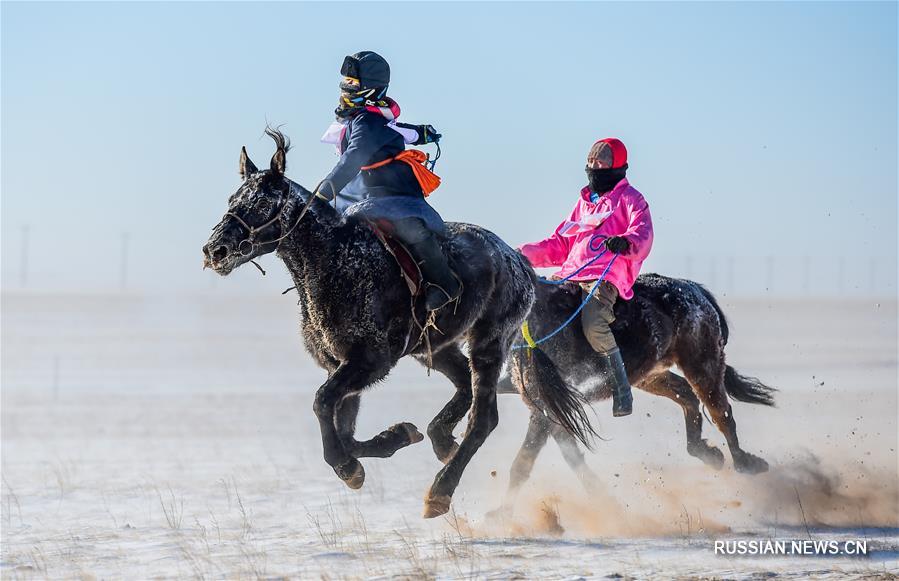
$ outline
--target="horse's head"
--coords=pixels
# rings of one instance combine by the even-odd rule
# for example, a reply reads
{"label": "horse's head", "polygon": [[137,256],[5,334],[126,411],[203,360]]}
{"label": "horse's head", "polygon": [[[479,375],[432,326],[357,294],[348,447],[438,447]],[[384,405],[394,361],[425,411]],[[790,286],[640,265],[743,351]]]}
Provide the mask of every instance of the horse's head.
{"label": "horse's head", "polygon": [[290,233],[295,223],[287,223],[295,209],[296,197],[291,196],[291,183],[285,178],[286,154],[290,146],[289,140],[279,131],[267,128],[265,133],[274,139],[277,149],[271,160],[269,169],[259,170],[249,158],[245,148],[241,149],[239,169],[243,183],[228,200],[229,208],[220,222],[215,226],[207,244],[203,247],[204,267],[210,267],[217,273],[224,276],[243,264],[259,256],[276,250],[281,240]]}

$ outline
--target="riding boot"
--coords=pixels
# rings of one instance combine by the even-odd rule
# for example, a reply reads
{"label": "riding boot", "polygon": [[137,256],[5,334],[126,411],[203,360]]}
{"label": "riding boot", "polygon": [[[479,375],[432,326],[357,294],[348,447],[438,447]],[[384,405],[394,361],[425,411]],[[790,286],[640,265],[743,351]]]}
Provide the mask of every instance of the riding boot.
{"label": "riding boot", "polygon": [[454,272],[450,268],[446,258],[439,244],[433,235],[429,235],[424,240],[410,245],[410,249],[419,265],[426,283],[426,297],[425,302],[427,310],[431,311],[439,309],[457,298],[461,293],[461,282]]}
{"label": "riding boot", "polygon": [[632,414],[632,396],[631,389],[621,355],[610,326],[615,319],[614,306],[618,295],[617,288],[604,281],[594,290],[594,283],[584,284],[584,294],[593,292],[593,298],[584,307],[581,314],[581,321],[584,334],[591,347],[603,358],[607,372],[607,384],[613,396],[613,415],[617,417]]}
{"label": "riding boot", "polygon": [[620,352],[617,348],[610,352],[603,355],[607,360],[610,377],[610,384],[613,400],[613,416],[618,417],[630,415],[632,412],[632,406],[633,400],[632,391]]}

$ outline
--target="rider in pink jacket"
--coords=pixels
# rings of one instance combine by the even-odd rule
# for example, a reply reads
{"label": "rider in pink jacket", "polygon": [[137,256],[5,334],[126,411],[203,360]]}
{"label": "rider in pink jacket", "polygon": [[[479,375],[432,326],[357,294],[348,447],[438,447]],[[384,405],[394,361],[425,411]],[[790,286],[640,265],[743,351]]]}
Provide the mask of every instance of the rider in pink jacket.
{"label": "rider in pink jacket", "polygon": [[582,311],[581,320],[585,335],[593,348],[607,360],[611,373],[610,377],[614,416],[630,415],[632,408],[631,389],[620,353],[609,325],[614,321],[614,304],[618,297],[628,300],[633,297],[632,287],[652,247],[653,231],[648,204],[640,193],[626,179],[627,151],[620,139],[608,138],[596,142],[590,150],[586,168],[589,184],[583,188],[570,216],[558,226],[551,236],[541,241],[523,245],[518,249],[534,267],[562,267],[554,276],[560,278],[568,277],[590,262],[584,269],[572,276],[571,280],[581,283],[585,295],[592,290],[595,282],[612,262],[604,280],[595,291],[593,297]]}

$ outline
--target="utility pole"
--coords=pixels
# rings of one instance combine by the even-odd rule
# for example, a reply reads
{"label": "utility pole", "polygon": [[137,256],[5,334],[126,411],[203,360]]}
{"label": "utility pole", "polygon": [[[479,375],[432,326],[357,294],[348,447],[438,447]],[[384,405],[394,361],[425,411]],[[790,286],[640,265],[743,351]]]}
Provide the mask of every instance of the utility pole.
{"label": "utility pole", "polygon": [[735,259],[732,255],[727,258],[727,288],[733,295],[736,291],[735,286]]}
{"label": "utility pole", "polygon": [[837,287],[838,295],[842,296],[844,292],[844,282],[845,262],[845,258],[841,255],[838,260],[838,264]]}
{"label": "utility pole", "polygon": [[21,246],[20,269],[20,286],[24,289],[27,285],[28,279],[29,245],[29,225],[24,225],[21,229]]}
{"label": "utility pole", "polygon": [[877,262],[875,257],[869,257],[869,296],[877,296]]}
{"label": "utility pole", "polygon": [[808,296],[810,293],[810,272],[811,260],[809,255],[804,255],[802,262],[802,291],[804,296]]}
{"label": "utility pole", "polygon": [[127,287],[127,276],[129,241],[129,232],[122,233],[121,244],[121,253],[120,276],[120,290],[124,291]]}
{"label": "utility pole", "polygon": [[52,376],[53,398],[54,400],[58,400],[59,394],[60,372],[60,359],[59,355],[55,355],[53,358]]}
{"label": "utility pole", "polygon": [[771,292],[773,291],[774,277],[774,256],[770,255],[766,257],[766,291]]}

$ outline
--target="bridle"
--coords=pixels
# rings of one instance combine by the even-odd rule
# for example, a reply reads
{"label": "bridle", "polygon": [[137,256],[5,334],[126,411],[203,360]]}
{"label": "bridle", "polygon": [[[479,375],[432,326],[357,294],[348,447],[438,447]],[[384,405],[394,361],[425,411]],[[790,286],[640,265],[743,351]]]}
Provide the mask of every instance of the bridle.
{"label": "bridle", "polygon": [[[239,243],[237,251],[244,256],[250,256],[254,254],[255,250],[259,247],[275,243],[277,244],[274,250],[278,249],[282,240],[289,236],[301,221],[311,206],[311,200],[307,202],[297,218],[287,231],[280,236],[276,238],[262,242],[256,241],[256,236],[267,228],[280,221],[292,199],[290,195],[291,188],[288,185],[287,199],[280,203],[280,207],[273,217],[261,225],[255,226],[251,226],[242,218],[238,215],[230,211],[226,211],[225,216],[230,216],[239,222],[249,233],[248,237]],[[246,251],[244,245],[246,242],[249,245]]]}

